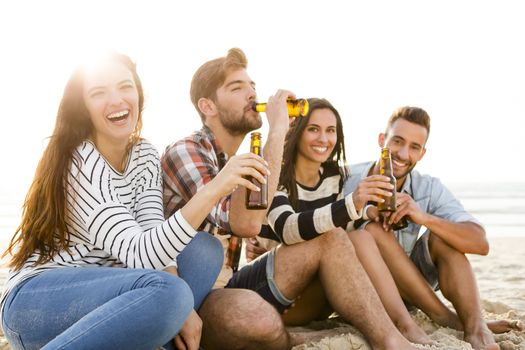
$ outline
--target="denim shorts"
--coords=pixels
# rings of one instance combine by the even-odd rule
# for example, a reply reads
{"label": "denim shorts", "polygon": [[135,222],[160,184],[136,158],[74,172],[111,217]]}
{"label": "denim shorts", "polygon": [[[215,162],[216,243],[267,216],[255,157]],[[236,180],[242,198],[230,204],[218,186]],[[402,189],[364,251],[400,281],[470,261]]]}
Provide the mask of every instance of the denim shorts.
{"label": "denim shorts", "polygon": [[285,297],[278,288],[274,279],[275,249],[273,249],[246,265],[233,275],[233,276],[224,288],[242,288],[252,290],[259,294],[264,299],[277,309],[278,312],[282,314],[293,302]]}
{"label": "denim shorts", "polygon": [[428,229],[416,242],[414,247],[409,257],[416,266],[430,286],[435,291],[439,290],[439,278],[437,269],[431,258],[429,248],[429,242],[430,232]]}

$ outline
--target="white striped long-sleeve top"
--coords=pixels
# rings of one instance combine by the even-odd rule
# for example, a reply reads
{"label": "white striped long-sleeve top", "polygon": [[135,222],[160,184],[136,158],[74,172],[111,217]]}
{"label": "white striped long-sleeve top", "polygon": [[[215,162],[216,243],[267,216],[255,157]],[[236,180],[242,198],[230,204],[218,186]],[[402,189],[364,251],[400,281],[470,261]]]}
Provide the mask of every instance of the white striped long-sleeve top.
{"label": "white striped long-sleeve top", "polygon": [[[280,241],[288,245],[297,243],[312,239],[337,227],[342,227],[346,229],[349,223],[361,217],[361,213],[357,213],[352,198],[352,192],[344,197],[342,189],[342,180],[337,167],[329,167],[325,169],[321,168],[322,172],[318,184],[313,187],[307,187],[297,183],[298,203],[298,211],[294,210],[288,198],[288,193],[284,190],[277,190],[267,215],[268,224]],[[271,231],[268,236],[272,236]]]}
{"label": "white striped long-sleeve top", "polygon": [[168,265],[174,265],[177,256],[196,234],[195,230],[188,224],[179,211],[165,220],[163,215],[162,192],[162,178],[158,152],[149,142],[142,140],[133,147],[124,173],[120,173],[113,169],[91,142],[86,141],[76,148],[67,180],[66,224],[70,240],[68,252],[64,250],[55,255],[51,261],[39,266],[33,266],[38,257],[38,251],[32,255],[21,270],[10,272],[2,300],[2,304],[10,290],[18,283],[45,270],[62,267],[95,267],[102,266],[161,269]]}

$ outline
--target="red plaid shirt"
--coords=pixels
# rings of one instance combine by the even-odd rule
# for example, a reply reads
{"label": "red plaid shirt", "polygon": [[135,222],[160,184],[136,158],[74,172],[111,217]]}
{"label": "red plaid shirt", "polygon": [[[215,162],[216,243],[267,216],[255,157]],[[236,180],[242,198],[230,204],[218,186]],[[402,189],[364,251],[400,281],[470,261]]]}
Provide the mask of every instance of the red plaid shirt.
{"label": "red plaid shirt", "polygon": [[[227,156],[222,150],[210,129],[205,126],[200,130],[195,132],[190,136],[176,142],[167,147],[161,159],[161,164],[163,169],[164,189],[164,201],[165,215],[169,216],[184,206],[195,193],[214,178],[227,161]],[[215,206],[205,220],[200,226],[199,230],[221,235],[232,234],[228,220],[231,199],[231,195],[222,198]],[[237,253],[240,248],[237,244],[230,243],[226,256]],[[239,238],[231,236],[230,241],[239,242]]]}

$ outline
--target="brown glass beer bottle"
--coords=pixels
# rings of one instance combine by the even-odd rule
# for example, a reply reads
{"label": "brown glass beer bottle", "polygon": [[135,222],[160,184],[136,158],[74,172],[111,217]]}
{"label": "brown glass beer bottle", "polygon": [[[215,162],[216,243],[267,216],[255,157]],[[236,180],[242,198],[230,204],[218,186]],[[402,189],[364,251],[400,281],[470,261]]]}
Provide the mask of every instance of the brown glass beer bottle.
{"label": "brown glass beer bottle", "polygon": [[[308,114],[309,106],[309,102],[305,99],[297,99],[295,100],[287,100],[287,104],[288,112],[290,118],[294,117],[305,116]],[[266,112],[266,103],[254,103],[252,109],[257,112]]]}
{"label": "brown glass beer bottle", "polygon": [[[390,182],[394,187],[392,191],[392,196],[384,198],[386,200],[383,202],[378,204],[378,210],[380,213],[395,212],[397,208],[396,203],[397,182],[395,177],[393,173],[392,164],[391,153],[389,148],[384,147],[381,152],[380,167],[379,169],[380,175],[386,176],[390,178]],[[391,228],[394,230],[399,230],[404,228],[408,226],[405,216],[396,223],[392,224]],[[382,215],[384,219],[387,216]]]}
{"label": "brown glass beer bottle", "polygon": [[226,254],[226,265],[231,267],[234,273],[238,270],[239,263],[242,246],[242,238],[232,235],[229,239],[228,248]]}
{"label": "brown glass beer bottle", "polygon": [[[245,204],[247,209],[266,209],[268,206],[268,194],[267,183],[262,184],[256,179],[250,176],[247,179],[260,188],[260,191],[252,191],[246,188],[246,195]],[[262,157],[263,156],[262,151],[261,132],[252,132],[251,134],[250,149],[249,151]],[[265,176],[266,181],[268,176]]]}

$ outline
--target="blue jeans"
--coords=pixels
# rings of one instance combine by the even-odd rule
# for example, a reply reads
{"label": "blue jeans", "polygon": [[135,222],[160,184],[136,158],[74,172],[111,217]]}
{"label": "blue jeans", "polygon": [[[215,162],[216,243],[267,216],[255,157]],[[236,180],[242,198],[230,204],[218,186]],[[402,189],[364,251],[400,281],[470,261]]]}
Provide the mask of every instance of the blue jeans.
{"label": "blue jeans", "polygon": [[198,233],[177,258],[179,277],[161,271],[142,269],[112,268],[58,268],[44,272],[18,285],[10,294],[6,301],[2,321],[6,337],[13,349],[112,349],[153,349],[169,342],[179,331],[193,307],[198,308],[210,290],[218,275],[223,262],[223,250],[219,241],[207,233]]}

